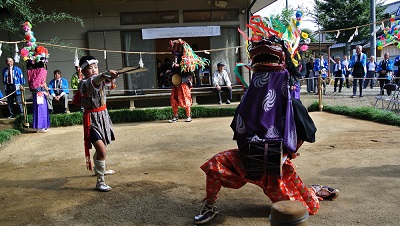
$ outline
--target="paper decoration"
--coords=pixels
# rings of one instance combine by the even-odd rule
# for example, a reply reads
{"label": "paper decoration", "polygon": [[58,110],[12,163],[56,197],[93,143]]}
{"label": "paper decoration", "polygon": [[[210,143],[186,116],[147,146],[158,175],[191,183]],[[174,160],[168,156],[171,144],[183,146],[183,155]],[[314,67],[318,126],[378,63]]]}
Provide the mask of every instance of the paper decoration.
{"label": "paper decoration", "polygon": [[351,42],[353,40],[354,36],[354,34],[351,36],[350,37],[348,41],[349,42]]}
{"label": "paper decoration", "polygon": [[104,58],[106,61],[107,58],[107,54],[105,50],[104,52]]}
{"label": "paper decoration", "polygon": [[0,43],[0,58],[2,54],[2,52],[1,47],[2,49],[2,43]]}
{"label": "paper decoration", "polygon": [[20,59],[18,46],[19,45],[15,44],[15,52],[14,61],[17,63],[19,63]]}
{"label": "paper decoration", "polygon": [[139,67],[142,68],[144,67],[144,64],[142,58],[142,54],[140,53]]}
{"label": "paper decoration", "polygon": [[79,67],[79,60],[78,53],[78,49],[75,50],[74,61],[74,65],[75,67]]}
{"label": "paper decoration", "polygon": [[358,34],[358,27],[356,27],[356,29],[354,33],[354,36],[357,36]]}
{"label": "paper decoration", "polygon": [[338,30],[336,36],[336,40],[339,36],[340,34],[340,31]]}

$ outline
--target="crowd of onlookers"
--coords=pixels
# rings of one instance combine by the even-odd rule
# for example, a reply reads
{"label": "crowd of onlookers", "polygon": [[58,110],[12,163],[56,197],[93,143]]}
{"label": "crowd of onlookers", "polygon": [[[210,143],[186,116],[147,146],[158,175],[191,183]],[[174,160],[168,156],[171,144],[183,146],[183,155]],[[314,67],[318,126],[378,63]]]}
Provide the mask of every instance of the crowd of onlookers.
{"label": "crowd of onlookers", "polygon": [[[306,73],[304,77],[307,85],[307,91],[310,93],[318,93],[318,78],[321,73],[321,81],[322,91],[325,96],[326,92],[326,81],[328,77],[334,80],[334,93],[338,92],[341,93],[344,86],[350,88],[351,83],[353,87],[353,94],[351,97],[357,97],[357,89],[359,89],[359,97],[363,97],[362,91],[368,87],[373,88],[375,82],[379,82],[380,94],[384,94],[386,84],[391,83],[398,85],[400,79],[398,67],[400,63],[400,56],[397,56],[394,61],[390,59],[389,53],[384,53],[384,59],[377,63],[375,56],[370,56],[368,60],[367,57],[362,51],[362,46],[356,46],[356,53],[349,57],[345,55],[342,60],[340,57],[328,58],[332,63],[331,69],[329,66],[328,61],[322,53],[318,59],[310,58],[306,65]],[[386,94],[390,95],[392,93],[388,89]]]}

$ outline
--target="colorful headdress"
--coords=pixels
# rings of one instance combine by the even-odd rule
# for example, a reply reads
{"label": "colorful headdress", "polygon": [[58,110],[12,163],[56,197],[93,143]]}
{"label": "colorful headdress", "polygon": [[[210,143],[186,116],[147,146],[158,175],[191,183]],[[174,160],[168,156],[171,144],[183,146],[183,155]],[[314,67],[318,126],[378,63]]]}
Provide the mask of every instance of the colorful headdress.
{"label": "colorful headdress", "polygon": [[23,29],[25,32],[25,37],[26,45],[25,47],[21,49],[20,54],[24,61],[31,61],[32,64],[38,63],[40,62],[47,63],[47,59],[49,58],[49,54],[47,49],[46,48],[42,46],[38,46],[36,43],[36,39],[32,30],[31,31],[32,26],[29,22],[25,22],[23,25]]}
{"label": "colorful headdress", "polygon": [[210,64],[210,62],[208,59],[198,56],[186,42],[181,39],[177,39],[179,40],[170,40],[170,47],[173,54],[177,56],[181,56],[182,57],[182,61],[180,63],[182,73],[183,72],[193,72],[200,67],[205,67],[205,66]]}
{"label": "colorful headdress", "polygon": [[[281,23],[280,21],[265,17],[265,18],[257,15],[250,18],[249,24],[246,25],[251,32],[251,37],[249,37],[242,31],[238,29],[241,34],[248,40],[248,48],[247,48],[249,56],[252,61],[253,70],[276,70],[286,68],[288,63],[287,60],[291,58],[293,64],[297,67],[296,62],[292,60],[301,45],[300,50],[304,51],[308,49],[307,43],[311,43],[307,33],[300,31],[299,27],[302,15],[302,14],[299,10],[296,14],[296,18],[291,18],[287,26]],[[279,52],[286,52],[283,54]]]}

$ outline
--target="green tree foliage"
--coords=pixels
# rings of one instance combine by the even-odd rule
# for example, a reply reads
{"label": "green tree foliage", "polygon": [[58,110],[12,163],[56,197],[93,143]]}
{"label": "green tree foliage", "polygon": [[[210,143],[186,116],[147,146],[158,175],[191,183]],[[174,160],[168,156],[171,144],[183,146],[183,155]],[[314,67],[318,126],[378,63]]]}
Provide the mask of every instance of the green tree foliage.
{"label": "green tree foliage", "polygon": [[38,0],[0,0],[0,30],[7,31],[22,37],[21,27],[24,22],[28,21],[34,26],[41,23],[47,22],[51,22],[55,23],[61,21],[69,20],[80,23],[83,27],[83,20],[79,17],[74,16],[67,13],[54,11],[50,12],[45,12],[39,7],[35,4]]}
{"label": "green tree foliage", "polygon": [[[320,30],[336,30],[359,26],[362,25],[369,24],[371,20],[370,15],[370,0],[315,0],[314,11],[310,12],[310,14],[317,24],[318,24],[323,28]],[[329,33],[330,38],[338,42],[347,43],[349,39],[354,33],[355,29],[341,31],[337,39],[336,37],[336,33]],[[353,37],[353,41],[358,41],[368,39],[370,36],[369,25],[358,29],[358,35]],[[382,1],[378,0],[376,4],[376,21],[383,19],[383,13],[384,9],[382,5]]]}

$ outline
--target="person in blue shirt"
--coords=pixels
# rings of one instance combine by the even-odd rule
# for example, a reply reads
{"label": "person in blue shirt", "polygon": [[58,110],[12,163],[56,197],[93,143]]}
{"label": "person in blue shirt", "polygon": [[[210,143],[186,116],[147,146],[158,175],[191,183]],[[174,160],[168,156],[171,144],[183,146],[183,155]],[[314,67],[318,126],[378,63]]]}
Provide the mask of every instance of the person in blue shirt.
{"label": "person in blue shirt", "polygon": [[53,113],[53,101],[58,101],[63,104],[64,109],[63,113],[67,113],[68,105],[68,97],[69,91],[68,86],[68,82],[65,78],[61,78],[62,74],[60,70],[55,70],[54,73],[54,79],[50,81],[48,86],[49,90],[49,94],[50,94],[48,99],[49,111]]}
{"label": "person in blue shirt", "polygon": [[7,97],[7,102],[10,115],[8,118],[14,118],[16,115],[14,111],[13,106],[14,102],[18,102],[17,103],[19,107],[19,114],[23,114],[22,100],[21,95],[21,90],[23,89],[23,85],[26,83],[21,69],[18,67],[14,65],[14,61],[12,57],[8,57],[5,62],[8,66],[2,70],[3,79],[3,83],[5,88],[5,95],[11,95]]}
{"label": "person in blue shirt", "polygon": [[[326,79],[328,75],[328,71],[329,69],[328,65],[328,61],[324,59],[324,55],[322,54],[321,54],[319,59],[316,59],[314,63],[314,67],[315,75],[318,79],[319,73],[320,71],[321,73],[322,82],[323,88],[323,93],[325,96],[326,92]],[[314,88],[314,90],[318,90],[318,86],[316,89],[316,87],[318,84],[318,80],[316,80]]]}
{"label": "person in blue shirt", "polygon": [[350,97],[356,97],[357,90],[357,86],[359,86],[360,92],[360,97],[363,97],[362,93],[363,87],[363,81],[366,75],[366,64],[367,58],[366,54],[362,53],[362,46],[358,45],[356,47],[356,54],[353,55],[350,62],[350,66],[348,67],[352,68],[353,84],[353,95]]}
{"label": "person in blue shirt", "polygon": [[370,83],[370,88],[373,89],[375,76],[376,71],[377,67],[377,62],[376,64],[375,58],[374,56],[370,56],[370,60],[368,61],[366,65],[367,73],[366,78],[364,82],[364,90]]}
{"label": "person in blue shirt", "polygon": [[[384,85],[388,83],[392,80],[393,70],[393,61],[389,59],[390,56],[388,52],[384,53],[384,58],[379,64],[377,68],[379,82],[381,95],[384,95],[384,88],[383,90]],[[387,90],[387,95],[391,95],[391,91],[389,90]]]}
{"label": "person in blue shirt", "polygon": [[394,83],[398,85],[399,87],[400,83],[400,76],[399,72],[400,60],[400,54],[398,57],[397,55],[394,61],[394,76],[395,78]]}

